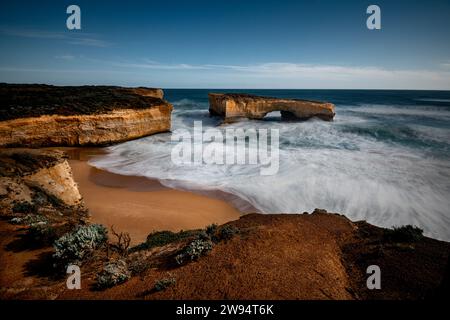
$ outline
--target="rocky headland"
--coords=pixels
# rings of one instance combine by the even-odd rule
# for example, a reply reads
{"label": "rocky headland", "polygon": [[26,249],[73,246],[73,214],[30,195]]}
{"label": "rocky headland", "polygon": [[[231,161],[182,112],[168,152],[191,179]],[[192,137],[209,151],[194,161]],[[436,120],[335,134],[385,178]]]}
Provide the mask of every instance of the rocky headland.
{"label": "rocky headland", "polygon": [[[425,237],[420,229],[409,226],[395,229],[383,229],[364,222],[353,222],[344,216],[317,209],[310,214],[250,214],[222,225],[211,225],[203,229],[174,232],[149,230],[147,240],[131,247],[129,235],[90,223],[88,215],[64,154],[58,151],[17,149],[0,151],[0,299],[417,299],[443,297],[448,291],[448,257],[450,244]],[[64,266],[73,263],[80,265],[82,272],[82,290],[68,290]],[[369,265],[378,265],[382,271],[381,290],[369,290],[366,285],[368,275],[366,271]]]}
{"label": "rocky headland", "polygon": [[99,86],[63,87],[44,85],[24,85],[0,84],[0,146],[7,147],[34,147],[104,145],[133,139],[170,130],[172,105],[163,99],[163,93],[162,89]]}
{"label": "rocky headland", "polygon": [[258,119],[262,119],[269,113],[273,111],[280,111],[283,119],[294,120],[292,119],[305,120],[314,117],[329,121],[333,119],[335,114],[334,105],[330,103],[314,101],[294,99],[283,99],[268,97],[263,97],[245,94],[225,94],[209,93],[210,114],[222,116],[228,121],[240,118]]}
{"label": "rocky headland", "polygon": [[[0,299],[395,299],[421,299],[443,297],[448,293],[450,243],[426,238],[418,227],[408,226],[385,230],[362,221],[354,222],[342,215],[317,209],[310,214],[250,214],[221,225],[212,224],[201,229],[180,231],[148,230],[146,241],[135,244],[124,228],[119,231],[92,222],[65,152],[47,149],[27,149],[23,147],[98,145],[122,141],[169,130],[172,106],[164,100],[160,89],[105,87],[56,87],[40,85],[1,85],[0,89],[0,145],[21,147],[0,149]],[[284,117],[302,119],[314,117],[330,120],[334,117],[334,105],[319,102],[265,98],[246,95],[210,94],[210,112],[231,119],[242,117],[261,119],[269,112],[279,109]],[[66,285],[66,267],[72,264],[80,265],[82,272],[82,286],[80,290],[69,290]],[[366,283],[370,264],[379,266],[382,273],[381,290],[368,290]]]}

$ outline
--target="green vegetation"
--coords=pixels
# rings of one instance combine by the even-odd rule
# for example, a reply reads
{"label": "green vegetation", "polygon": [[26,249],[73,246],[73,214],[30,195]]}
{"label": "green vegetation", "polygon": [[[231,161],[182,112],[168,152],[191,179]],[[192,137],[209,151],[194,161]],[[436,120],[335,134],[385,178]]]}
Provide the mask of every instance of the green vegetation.
{"label": "green vegetation", "polygon": [[239,233],[239,229],[231,225],[226,225],[219,228],[215,223],[206,227],[205,230],[197,231],[196,235],[196,239],[192,241],[185,247],[181,251],[175,258],[177,264],[181,265],[189,261],[197,260],[197,259],[211,251],[214,245],[222,241],[226,241],[230,240],[233,236]]}
{"label": "green vegetation", "polygon": [[33,192],[32,199],[33,197],[33,203],[38,206],[41,206],[50,205],[56,208],[64,207],[65,206],[62,200],[60,199],[56,196],[50,193],[39,187],[35,186],[34,186],[30,188]]}
{"label": "green vegetation", "polygon": [[133,89],[108,86],[60,86],[40,85],[18,84],[0,84],[0,121],[26,117],[36,117],[51,114],[55,114],[67,116],[72,115],[85,115],[103,113],[109,112],[115,109],[120,108],[142,109],[165,103],[162,99],[138,94]]}
{"label": "green vegetation", "polygon": [[[211,251],[214,245],[222,241],[228,241],[235,235],[239,233],[239,229],[231,225],[227,225],[220,227],[214,223],[201,230],[181,231],[177,233],[170,231],[160,231],[149,234],[145,242],[134,247],[129,250],[130,253],[142,250],[146,250],[167,245],[173,243],[184,240],[189,240],[188,244],[181,249],[175,257],[176,264],[180,265],[197,259]],[[139,274],[147,268],[147,265],[133,260],[131,269],[133,270],[133,274]]]}
{"label": "green vegetation", "polygon": [[423,237],[423,230],[415,226],[409,225],[405,225],[407,226],[395,227],[392,229],[386,229],[384,233],[384,239],[390,242],[408,243],[420,241]]}
{"label": "green vegetation", "polygon": [[209,235],[212,236],[217,232],[218,226],[217,224],[212,224],[210,225],[205,228],[205,232]]}
{"label": "green vegetation", "polygon": [[234,236],[235,235],[239,233],[239,229],[231,225],[226,225],[219,229],[218,234],[218,241],[227,241],[233,238]]}
{"label": "green vegetation", "polygon": [[107,239],[107,230],[103,225],[96,224],[85,226],[79,226],[73,231],[64,235],[54,242],[54,246],[55,252],[53,256],[56,262],[56,265],[61,265],[66,266],[70,264],[81,264],[82,260],[90,253],[105,243]]}
{"label": "green vegetation", "polygon": [[97,275],[96,284],[96,288],[101,290],[115,286],[124,282],[128,280],[132,276],[129,270],[126,262],[122,260],[117,260],[110,262],[106,263],[101,272]]}
{"label": "green vegetation", "polygon": [[22,202],[17,202],[13,204],[12,208],[12,212],[15,213],[31,214],[36,213],[38,209],[36,205],[33,203],[25,201],[20,201]]}
{"label": "green vegetation", "polygon": [[139,256],[129,261],[129,268],[128,268],[133,276],[136,275],[142,274],[145,271],[150,267],[150,264],[146,261],[145,257]]}
{"label": "green vegetation", "polygon": [[174,278],[163,278],[165,279],[158,280],[155,282],[154,289],[159,292],[164,290],[171,286],[176,284],[176,279]]}
{"label": "green vegetation", "polygon": [[211,240],[215,243],[218,243],[222,241],[227,241],[233,238],[234,236],[235,235],[239,233],[239,229],[231,225],[225,225],[219,228],[216,224],[212,224],[212,225],[207,226],[204,232],[205,235],[201,238],[206,238]]}
{"label": "green vegetation", "polygon": [[36,214],[28,214],[23,217],[16,217],[10,220],[10,222],[14,224],[32,226],[39,223],[48,223],[48,219],[45,216]]}
{"label": "green vegetation", "polygon": [[157,247],[163,246],[177,241],[183,240],[196,235],[201,231],[197,230],[192,230],[190,231],[181,231],[177,233],[170,231],[160,231],[154,232],[148,235],[146,242],[138,245],[130,249],[131,252],[142,250],[147,250],[152,248]]}
{"label": "green vegetation", "polygon": [[21,176],[35,172],[40,169],[45,168],[52,166],[58,162],[59,158],[54,156],[42,154],[31,154],[25,151],[19,151],[9,154],[4,154],[0,155],[0,176],[10,177]]}
{"label": "green vegetation", "polygon": [[31,226],[29,228],[27,232],[27,237],[32,241],[37,244],[50,244],[54,242],[58,237],[57,234],[57,230],[52,226],[46,223],[39,223]]}
{"label": "green vegetation", "polygon": [[182,250],[182,252],[175,257],[177,264],[181,265],[188,261],[198,260],[197,259],[206,254],[213,248],[213,241],[206,239],[197,239],[188,244],[189,245]]}

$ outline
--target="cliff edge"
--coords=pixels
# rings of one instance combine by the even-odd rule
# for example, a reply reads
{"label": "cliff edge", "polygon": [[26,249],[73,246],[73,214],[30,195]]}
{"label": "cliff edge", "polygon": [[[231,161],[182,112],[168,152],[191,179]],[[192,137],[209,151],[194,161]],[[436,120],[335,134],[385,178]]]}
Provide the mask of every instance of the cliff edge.
{"label": "cliff edge", "polygon": [[62,87],[45,85],[24,85],[0,84],[0,146],[7,147],[30,147],[104,145],[133,139],[170,130],[172,105],[163,99],[163,93],[162,89],[140,88],[128,88],[105,86]]}

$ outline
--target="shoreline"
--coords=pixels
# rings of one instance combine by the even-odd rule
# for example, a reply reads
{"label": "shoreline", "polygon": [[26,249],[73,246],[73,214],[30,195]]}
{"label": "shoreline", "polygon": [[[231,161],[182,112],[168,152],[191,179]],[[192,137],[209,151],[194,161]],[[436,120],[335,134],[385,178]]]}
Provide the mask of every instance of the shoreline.
{"label": "shoreline", "polygon": [[[318,209],[308,214],[248,214],[243,216],[225,202],[184,191],[168,189],[155,181],[144,178],[115,175],[89,166],[86,160],[103,149],[80,149],[73,150],[71,160],[61,152],[45,150],[28,150],[4,151],[1,168],[7,193],[5,217],[0,222],[0,298],[5,299],[197,299],[271,299],[340,299],[420,299],[444,296],[448,275],[448,253],[450,243],[425,237],[422,230],[409,226],[391,229],[380,228],[363,221],[352,221],[341,214]],[[66,234],[70,240],[64,247],[65,252],[86,243],[85,236],[90,243],[89,256],[83,257],[83,286],[79,291],[64,287],[65,279],[53,277],[61,272],[53,267],[61,259],[53,242]],[[112,222],[117,222],[115,232],[130,232],[136,242],[156,228],[155,220],[160,223],[198,223],[202,229],[188,230],[187,235],[164,236],[156,235],[143,245],[121,253],[120,240],[110,238],[103,247],[96,238],[103,239]],[[119,263],[125,267],[126,279],[120,282],[112,282],[99,290],[95,290],[110,266],[115,266]],[[367,265],[383,266],[383,291],[367,289]],[[93,202],[100,202],[108,209],[104,212],[92,211],[93,218],[88,218],[79,191]],[[213,228],[203,228],[220,214],[208,205],[217,200],[221,203],[226,223]],[[176,279],[172,286],[162,291],[153,290],[155,283],[169,277]],[[189,248],[201,249],[204,244],[209,244],[207,251],[202,250],[196,258],[178,262],[177,256],[193,255]],[[18,211],[13,209],[18,201],[30,203],[26,195],[31,197],[31,204],[38,202],[44,207],[36,209],[24,206]],[[82,236],[72,224],[81,221],[89,232]],[[62,192],[69,189],[77,200],[75,207]],[[31,216],[45,224],[44,229],[36,229]],[[25,188],[22,194],[9,191],[15,186]],[[101,223],[101,217],[107,220],[99,230],[90,223]],[[26,193],[28,183],[34,184],[38,188]],[[144,201],[142,210],[134,209],[140,200]],[[209,211],[203,216],[200,210],[205,208]],[[202,226],[201,219],[208,220]],[[402,269],[402,277],[397,276]],[[240,218],[229,217],[233,214]]]}
{"label": "shoreline", "polygon": [[101,148],[51,148],[65,151],[69,156],[69,162],[75,180],[86,205],[89,210],[91,222],[103,224],[109,228],[113,225],[116,232],[129,232],[133,245],[143,242],[150,233],[154,231],[170,230],[176,232],[183,230],[203,228],[211,224],[223,224],[238,219],[244,214],[225,199],[233,196],[216,192],[210,195],[201,194],[188,191],[169,188],[161,184],[158,180],[135,176],[126,176],[113,173],[90,166],[87,162],[91,157],[104,153]]}

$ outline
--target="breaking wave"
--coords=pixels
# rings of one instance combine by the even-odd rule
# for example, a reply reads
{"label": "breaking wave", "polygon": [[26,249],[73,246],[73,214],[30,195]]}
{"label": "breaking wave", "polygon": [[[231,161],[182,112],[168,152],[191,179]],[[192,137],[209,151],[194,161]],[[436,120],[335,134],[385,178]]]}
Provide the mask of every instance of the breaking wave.
{"label": "breaking wave", "polygon": [[[160,134],[109,147],[108,154],[99,156],[90,161],[91,165],[119,174],[144,176],[158,179],[166,186],[200,192],[220,190],[238,197],[246,201],[234,203],[243,210],[245,202],[264,213],[296,213],[321,208],[345,214],[352,220],[363,219],[380,226],[390,227],[396,225],[412,224],[423,228],[428,236],[450,241],[450,146],[449,142],[450,130],[448,123],[449,111],[429,108],[412,108],[390,105],[337,105],[337,115],[334,122],[325,122],[313,119],[303,122],[247,121],[219,126],[220,122],[215,118],[209,118],[206,100],[184,99],[176,101],[173,116],[172,130],[181,128],[192,130],[193,121],[202,120],[204,130],[213,127],[223,130],[227,128],[276,128],[280,130],[280,157],[278,174],[271,176],[260,176],[260,165],[192,165],[177,166],[171,162],[171,151],[174,144],[170,139],[171,133]],[[413,116],[417,118],[407,119],[403,116]]]}

